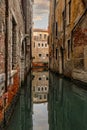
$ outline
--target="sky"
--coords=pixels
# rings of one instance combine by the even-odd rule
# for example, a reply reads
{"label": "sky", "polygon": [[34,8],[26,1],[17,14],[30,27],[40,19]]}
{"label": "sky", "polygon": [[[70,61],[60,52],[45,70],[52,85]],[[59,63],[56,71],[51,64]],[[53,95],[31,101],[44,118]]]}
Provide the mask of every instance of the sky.
{"label": "sky", "polygon": [[48,29],[46,28],[48,28],[48,24],[49,10],[49,1],[51,0],[34,0],[33,12],[33,16],[34,28]]}

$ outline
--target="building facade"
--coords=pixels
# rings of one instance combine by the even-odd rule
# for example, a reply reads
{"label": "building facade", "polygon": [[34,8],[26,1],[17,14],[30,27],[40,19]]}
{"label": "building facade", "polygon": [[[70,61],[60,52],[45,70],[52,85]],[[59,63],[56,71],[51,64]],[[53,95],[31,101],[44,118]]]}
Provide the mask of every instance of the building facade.
{"label": "building facade", "polygon": [[33,36],[32,51],[32,59],[33,57],[32,66],[36,67],[34,66],[47,66],[49,61],[49,57],[48,59],[49,55],[49,47],[47,43],[48,39],[48,31],[47,30],[39,29],[34,29],[33,32]]}
{"label": "building facade", "polygon": [[86,58],[87,56],[86,50],[87,46],[87,34],[86,32],[87,28],[86,23],[87,19],[86,15],[87,11],[87,1],[85,0],[76,0],[78,1],[72,0],[54,0],[56,1],[51,0],[50,3],[50,7],[49,26],[49,62],[50,60],[49,67],[50,69],[61,74],[63,74],[68,77],[85,82],[87,82],[87,60]]}
{"label": "building facade", "polygon": [[[24,12],[26,8],[24,7],[23,2],[22,0],[1,0],[0,3],[0,122],[5,118],[5,114],[6,116],[6,118],[10,118],[8,113],[5,113],[6,109],[10,108],[10,106],[13,101],[17,95],[18,92],[21,85],[21,81],[23,80],[24,81],[25,70],[26,66],[26,51],[29,56],[30,55],[30,51],[29,53],[25,50],[27,50],[28,47],[25,42],[28,35],[30,39],[30,32],[26,34],[25,28],[26,24],[25,17],[25,12]],[[5,120],[7,121],[9,119],[7,119]],[[31,18],[32,17],[28,18],[31,19]],[[33,1],[32,2],[33,4]],[[27,14],[27,11],[26,12]],[[30,46],[29,47],[30,49]],[[8,114],[8,116],[7,115]]]}

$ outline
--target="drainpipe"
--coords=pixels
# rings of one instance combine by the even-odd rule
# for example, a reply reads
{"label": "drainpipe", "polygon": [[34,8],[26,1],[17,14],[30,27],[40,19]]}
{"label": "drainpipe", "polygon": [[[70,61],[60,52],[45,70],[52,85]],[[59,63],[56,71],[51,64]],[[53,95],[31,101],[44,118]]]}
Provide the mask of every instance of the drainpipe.
{"label": "drainpipe", "polygon": [[5,8],[6,6],[5,11],[5,24],[6,28],[5,35],[5,92],[7,92],[8,82],[8,17],[9,15],[8,6],[9,8],[8,4],[8,0],[5,0]]}
{"label": "drainpipe", "polygon": [[[7,7],[9,7],[8,3],[9,5],[8,0],[5,0],[5,94],[7,92],[8,84],[8,22],[9,12],[9,8]],[[4,97],[4,125],[6,125],[5,112],[6,101],[6,97]]]}

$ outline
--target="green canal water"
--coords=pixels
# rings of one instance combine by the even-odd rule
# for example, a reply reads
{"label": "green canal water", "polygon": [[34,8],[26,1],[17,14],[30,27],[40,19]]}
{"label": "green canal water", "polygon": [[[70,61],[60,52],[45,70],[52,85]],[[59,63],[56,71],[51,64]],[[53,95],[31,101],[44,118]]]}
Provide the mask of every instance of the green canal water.
{"label": "green canal water", "polygon": [[7,130],[87,130],[87,91],[81,88],[80,88],[71,82],[63,78],[62,78],[55,74],[50,72],[45,71],[41,72],[40,71],[38,72],[32,72],[31,77],[30,74],[27,78],[25,86],[21,87],[20,98],[16,106],[12,117],[6,129]]}

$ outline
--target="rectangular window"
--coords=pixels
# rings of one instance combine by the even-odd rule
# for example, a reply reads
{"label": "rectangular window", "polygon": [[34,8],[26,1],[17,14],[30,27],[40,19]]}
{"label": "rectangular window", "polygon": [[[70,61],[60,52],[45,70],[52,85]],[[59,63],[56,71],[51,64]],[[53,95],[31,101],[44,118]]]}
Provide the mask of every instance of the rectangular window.
{"label": "rectangular window", "polygon": [[45,55],[48,57],[48,54]]}
{"label": "rectangular window", "polygon": [[44,99],[47,99],[47,97],[48,96],[44,95]]}
{"label": "rectangular window", "polygon": [[44,44],[42,42],[42,47],[44,47]]}
{"label": "rectangular window", "polygon": [[67,52],[68,56],[67,55],[68,59],[70,59],[71,53],[71,43],[69,39],[68,42],[68,54]]}
{"label": "rectangular window", "polygon": [[56,49],[56,61],[58,57],[58,49]]}
{"label": "rectangular window", "polygon": [[40,47],[40,43],[38,43],[38,47]]}
{"label": "rectangular window", "polygon": [[34,43],[34,49],[35,47],[35,41]]}
{"label": "rectangular window", "polygon": [[58,35],[58,23],[56,21],[55,25],[56,31],[56,39]]}
{"label": "rectangular window", "polygon": [[42,95],[39,95],[39,98],[42,99]]}
{"label": "rectangular window", "polygon": [[54,34],[55,23],[53,21],[52,30],[53,34],[52,32],[53,36]]}
{"label": "rectangular window", "polygon": [[53,45],[53,58],[54,56],[54,43]]}
{"label": "rectangular window", "polygon": [[48,38],[47,37],[46,33],[45,35],[44,33],[44,39]]}
{"label": "rectangular window", "polygon": [[71,0],[70,0],[69,5],[69,24],[71,20]]}
{"label": "rectangular window", "polygon": [[17,58],[16,55],[16,39],[17,41],[16,37],[17,33],[16,35],[16,23],[13,17],[12,22],[12,69],[15,69],[16,65],[16,61],[17,63],[16,58]]}
{"label": "rectangular window", "polygon": [[40,34],[40,39],[42,39],[42,34]]}
{"label": "rectangular window", "polygon": [[62,27],[64,31],[65,28],[65,11],[63,11],[62,16]]}
{"label": "rectangular window", "polygon": [[46,42],[45,47],[47,47],[47,43]]}

